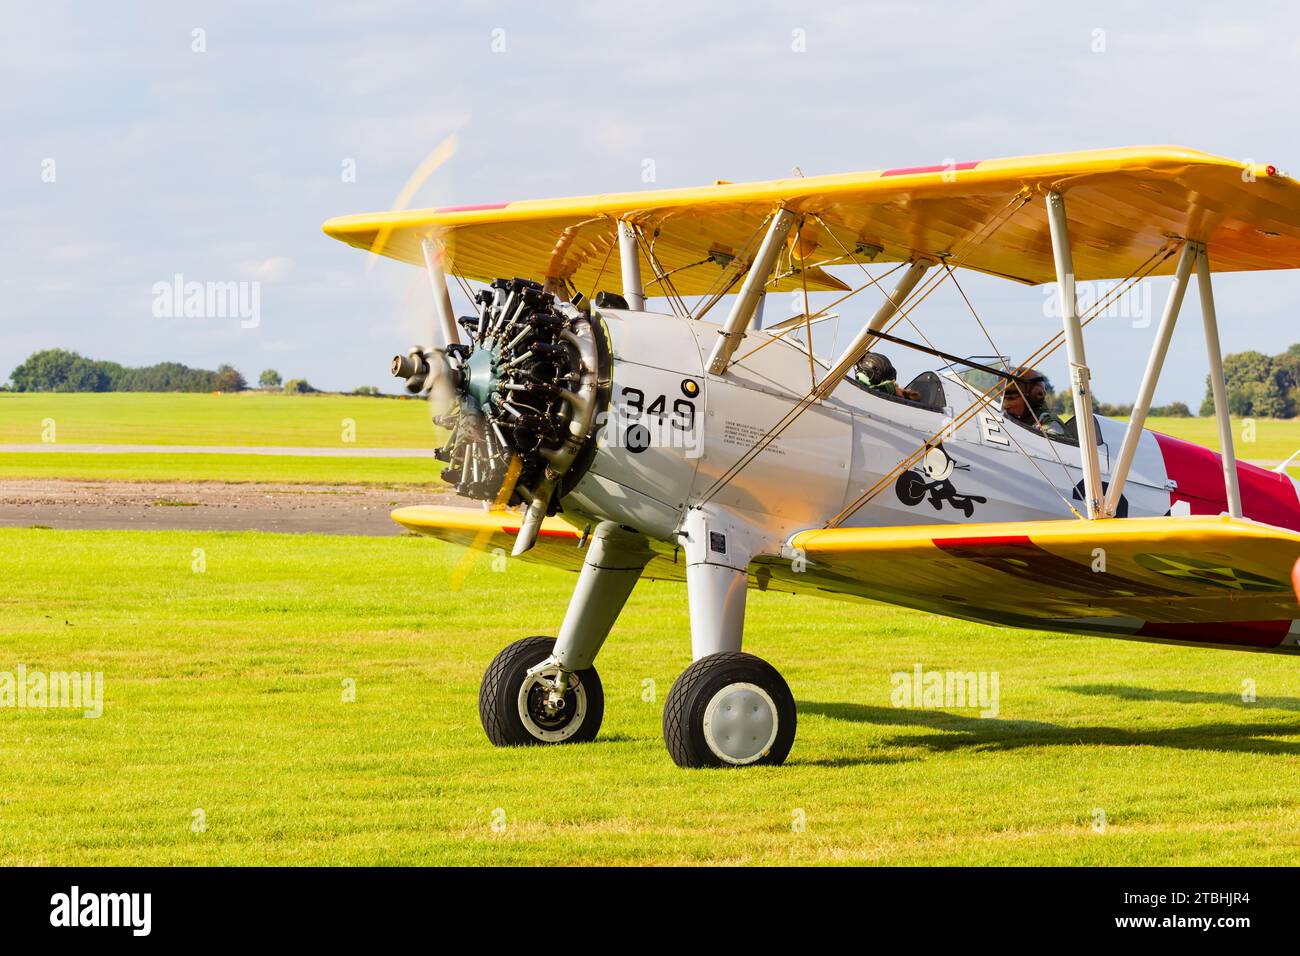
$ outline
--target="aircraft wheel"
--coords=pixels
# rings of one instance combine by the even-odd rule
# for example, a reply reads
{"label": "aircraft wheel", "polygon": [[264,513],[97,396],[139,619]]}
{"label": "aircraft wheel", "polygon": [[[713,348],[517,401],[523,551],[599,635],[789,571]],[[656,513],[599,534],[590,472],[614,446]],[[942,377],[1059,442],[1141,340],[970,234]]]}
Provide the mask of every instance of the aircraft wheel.
{"label": "aircraft wheel", "polygon": [[662,730],[670,754],[677,765],[686,768],[742,766],[757,764],[780,765],[786,758],[796,737],[796,707],[788,685],[774,667],[756,656],[740,652],[710,654],[692,663],[677,679],[666,698]]}
{"label": "aircraft wheel", "polygon": [[481,723],[490,741],[496,746],[513,746],[588,742],[596,738],[603,716],[603,689],[595,667],[573,673],[558,705],[550,694],[560,668],[553,666],[529,675],[530,671],[551,657],[556,638],[537,636],[516,641],[500,652],[487,668],[480,690],[479,707]]}

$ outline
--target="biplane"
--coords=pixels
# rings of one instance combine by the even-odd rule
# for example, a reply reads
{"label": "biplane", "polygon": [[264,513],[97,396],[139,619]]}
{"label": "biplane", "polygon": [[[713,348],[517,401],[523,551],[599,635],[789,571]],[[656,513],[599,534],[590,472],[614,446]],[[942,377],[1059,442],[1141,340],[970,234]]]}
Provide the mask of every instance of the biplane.
{"label": "biplane", "polygon": [[[393,361],[411,393],[427,393],[444,440],[442,478],[484,508],[406,507],[392,513],[403,527],[469,547],[511,548],[512,555],[578,572],[558,635],[513,642],[487,666],[478,701],[484,731],[497,746],[592,741],[605,708],[595,659],[639,579],[685,581],[692,659],[664,702],[663,733],[671,757],[682,767],[781,764],[795,740],[796,701],[776,668],[741,649],[747,593],[757,590],[882,602],[987,624],[1205,647],[1288,653],[1300,652],[1300,609],[1290,578],[1300,552],[1300,498],[1290,476],[1235,460],[1212,283],[1214,272],[1300,268],[1300,184],[1271,166],[1244,164],[1180,148],[1148,146],[749,183],[348,216],[329,220],[324,232],[351,245],[424,267],[435,291],[432,339]],[[937,349],[920,328],[917,309],[939,284],[959,284],[963,269],[1030,284],[1056,283],[1061,326],[1030,356],[962,357]],[[1104,303],[1082,310],[1075,282],[1107,279],[1115,296],[1151,275],[1174,277],[1127,424],[1094,415],[1084,331]],[[1221,452],[1154,433],[1144,426],[1186,292],[1195,276]],[[1007,412],[1027,373],[1062,353],[1074,416],[1052,433]],[[852,372],[865,355],[884,349],[917,348],[934,366],[895,394],[864,386]],[[857,295],[872,300],[864,327],[832,355],[817,354],[812,327]],[[779,290],[803,296],[803,314],[760,328],[763,296]],[[473,315],[456,317],[447,284],[454,278],[474,303]],[[810,292],[835,292],[833,305],[814,312]]]}

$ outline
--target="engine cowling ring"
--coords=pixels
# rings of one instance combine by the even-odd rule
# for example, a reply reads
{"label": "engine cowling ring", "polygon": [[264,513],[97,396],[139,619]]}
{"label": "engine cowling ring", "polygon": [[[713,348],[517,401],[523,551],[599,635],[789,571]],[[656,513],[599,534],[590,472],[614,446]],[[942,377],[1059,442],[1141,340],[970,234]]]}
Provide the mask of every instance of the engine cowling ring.
{"label": "engine cowling ring", "polygon": [[[454,409],[436,416],[435,422],[451,430],[447,443],[435,453],[448,464],[441,476],[463,496],[510,506],[525,503],[536,518],[555,512],[559,497],[583,475],[594,455],[600,413],[608,404],[610,389],[610,352],[606,333],[597,317],[547,292],[536,282],[519,278],[495,281],[477,294],[478,315],[459,319],[471,342],[446,350],[457,395]],[[517,458],[519,467],[513,476],[511,462]]]}

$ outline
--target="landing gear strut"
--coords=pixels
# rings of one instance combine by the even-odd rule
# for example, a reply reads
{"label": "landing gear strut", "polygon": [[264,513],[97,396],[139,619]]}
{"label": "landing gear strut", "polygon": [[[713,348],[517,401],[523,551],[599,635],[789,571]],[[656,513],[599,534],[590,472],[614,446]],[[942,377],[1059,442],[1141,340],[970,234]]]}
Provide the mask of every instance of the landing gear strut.
{"label": "landing gear strut", "polygon": [[582,570],[558,637],[531,637],[515,642],[498,654],[486,671],[480,692],[480,717],[487,736],[497,746],[585,742],[595,739],[603,716],[603,690],[593,662],[652,553],[641,535],[604,521],[593,530]]}

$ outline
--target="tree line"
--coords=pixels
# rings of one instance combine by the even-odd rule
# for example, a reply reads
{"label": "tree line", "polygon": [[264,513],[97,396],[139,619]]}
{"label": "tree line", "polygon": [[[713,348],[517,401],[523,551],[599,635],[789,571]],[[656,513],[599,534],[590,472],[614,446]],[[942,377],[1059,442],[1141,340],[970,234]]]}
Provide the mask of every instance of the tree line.
{"label": "tree line", "polygon": [[[178,362],[164,362],[142,367],[128,367],[115,362],[87,358],[76,352],[62,349],[48,349],[35,352],[11,372],[9,385],[0,384],[0,391],[42,392],[238,392],[250,387],[243,375],[230,364],[221,364],[214,370],[192,368]],[[289,394],[310,394],[318,391],[304,378],[293,378],[283,382],[278,371],[266,368],[259,377],[259,387],[264,390],[284,391]],[[352,393],[358,395],[381,396],[380,390],[374,386],[362,386]]]}
{"label": "tree line", "polygon": [[[1046,400],[1047,410],[1062,418],[1067,419],[1075,415],[1071,390],[1067,390],[1049,393]],[[1095,413],[1104,417],[1119,418],[1128,417],[1132,412],[1132,404],[1114,404],[1099,400],[1094,394],[1093,408]],[[1188,404],[1181,402],[1174,402],[1163,406],[1152,406],[1147,414],[1154,417],[1193,417]],[[1211,406],[1209,414],[1214,413]]]}
{"label": "tree line", "polygon": [[[1285,352],[1271,356],[1255,351],[1230,354],[1223,359],[1228,407],[1232,415],[1246,417],[1291,418],[1300,413],[1300,344],[1293,344]],[[1207,376],[1205,397],[1200,408],[1200,415],[1212,415],[1214,411],[1213,398],[1209,376]]]}
{"label": "tree line", "polygon": [[33,353],[10,374],[11,390],[23,392],[185,392],[238,391],[248,387],[244,377],[232,366],[224,364],[213,370],[191,368],[178,362],[164,362],[142,367],[128,367],[115,362],[87,358],[74,351],[49,349]]}
{"label": "tree line", "polygon": [[[1257,351],[1227,354],[1223,360],[1227,401],[1231,415],[1238,417],[1292,418],[1300,414],[1300,342],[1273,357]],[[1067,417],[1074,414],[1070,389],[1050,393],[1047,398],[1047,409],[1058,415]],[[1132,413],[1132,404],[1118,405],[1101,401],[1094,396],[1094,410],[1105,417],[1126,417]],[[1188,417],[1193,414],[1185,403],[1175,402],[1165,406],[1153,406],[1148,414],[1158,417]],[[1211,380],[1207,374],[1205,394],[1197,415],[1214,416],[1214,404]]]}

